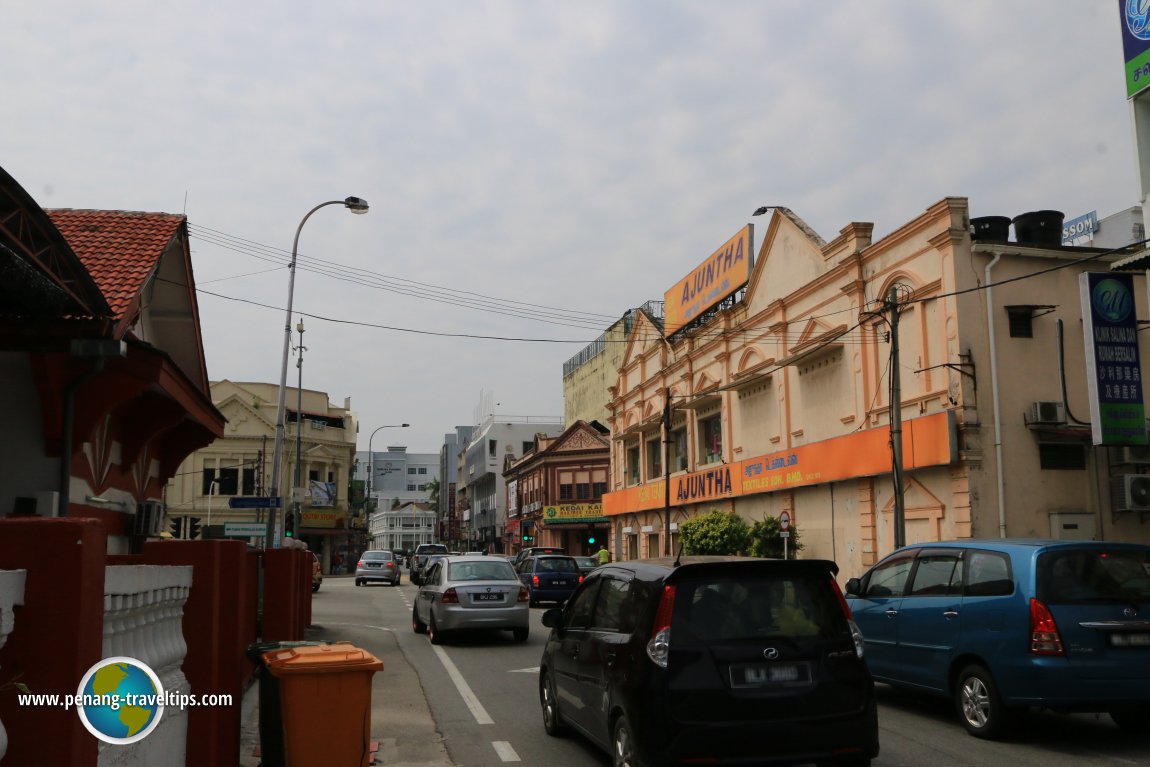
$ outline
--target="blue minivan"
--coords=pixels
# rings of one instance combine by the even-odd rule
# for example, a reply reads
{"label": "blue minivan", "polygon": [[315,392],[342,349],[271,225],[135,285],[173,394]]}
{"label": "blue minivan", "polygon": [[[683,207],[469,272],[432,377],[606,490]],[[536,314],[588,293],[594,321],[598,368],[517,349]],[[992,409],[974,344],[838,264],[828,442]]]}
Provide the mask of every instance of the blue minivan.
{"label": "blue minivan", "polygon": [[1019,710],[1040,707],[1061,712],[1107,712],[1121,729],[1143,733],[1150,722],[1150,546],[1130,543],[1087,541],[973,539],[960,541],[914,544],[891,553],[861,577],[848,580],[845,591],[855,620],[865,639],[867,663],[876,681],[951,697],[964,727],[975,736],[994,739],[1006,733]]}

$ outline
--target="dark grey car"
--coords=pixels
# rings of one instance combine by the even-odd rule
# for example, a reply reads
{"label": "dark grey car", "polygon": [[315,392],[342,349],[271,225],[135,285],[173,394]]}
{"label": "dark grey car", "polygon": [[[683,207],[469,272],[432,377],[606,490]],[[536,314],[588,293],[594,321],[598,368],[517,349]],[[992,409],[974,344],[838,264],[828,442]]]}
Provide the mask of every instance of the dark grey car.
{"label": "dark grey car", "polygon": [[744,558],[688,557],[678,562],[662,559],[607,564],[593,570],[563,608],[548,609],[542,617],[551,632],[540,662],[539,692],[545,730],[553,736],[570,727],[612,755],[614,765],[713,764],[769,764],[868,765],[879,749],[874,683],[863,657],[863,642],[834,578],[838,566],[823,560],[786,561]]}

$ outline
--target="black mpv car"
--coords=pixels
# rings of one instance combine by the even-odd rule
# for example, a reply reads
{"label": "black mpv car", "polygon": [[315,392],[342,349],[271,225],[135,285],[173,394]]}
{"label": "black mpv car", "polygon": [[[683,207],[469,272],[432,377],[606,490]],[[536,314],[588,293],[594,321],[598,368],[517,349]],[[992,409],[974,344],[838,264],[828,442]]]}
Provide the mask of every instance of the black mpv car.
{"label": "black mpv car", "polygon": [[678,565],[668,558],[606,564],[590,574],[564,607],[547,610],[541,618],[551,631],[541,662],[539,685],[545,730],[556,736],[569,726],[612,754],[615,765],[814,763],[821,765],[868,765],[879,749],[873,680],[863,659],[863,641],[835,579],[837,564],[821,560],[788,561],[750,558],[684,557]]}

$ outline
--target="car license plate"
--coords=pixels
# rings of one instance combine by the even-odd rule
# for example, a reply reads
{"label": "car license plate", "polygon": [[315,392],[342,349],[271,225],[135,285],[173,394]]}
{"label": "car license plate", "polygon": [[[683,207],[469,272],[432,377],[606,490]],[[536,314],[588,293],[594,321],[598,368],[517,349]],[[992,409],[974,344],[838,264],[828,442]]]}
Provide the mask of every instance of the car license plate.
{"label": "car license plate", "polygon": [[556,580],[552,582],[553,587],[554,586],[567,586],[569,581],[565,580]]}
{"label": "car license plate", "polygon": [[503,601],[503,594],[499,593],[481,593],[473,595],[473,601]]}
{"label": "car license plate", "polygon": [[773,664],[739,664],[730,666],[730,678],[732,687],[746,688],[751,687],[790,686],[807,684],[810,680],[810,669],[807,663],[775,663]]}
{"label": "car license plate", "polygon": [[1116,632],[1110,634],[1110,642],[1112,646],[1119,647],[1150,647],[1150,632]]}

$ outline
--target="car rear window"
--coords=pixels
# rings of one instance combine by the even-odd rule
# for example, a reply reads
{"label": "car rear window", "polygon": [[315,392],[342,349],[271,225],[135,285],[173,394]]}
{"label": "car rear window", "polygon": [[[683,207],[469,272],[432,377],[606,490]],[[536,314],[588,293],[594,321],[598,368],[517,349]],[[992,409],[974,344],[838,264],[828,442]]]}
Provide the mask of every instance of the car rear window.
{"label": "car rear window", "polygon": [[459,562],[450,564],[448,570],[448,580],[453,581],[480,580],[517,580],[516,575],[508,562],[499,560],[494,560],[487,562]]}
{"label": "car rear window", "polygon": [[843,612],[827,576],[821,578],[807,574],[783,575],[771,575],[709,578],[705,580],[681,580],[677,582],[672,629],[673,641],[718,641],[780,637],[838,637],[848,630]]}
{"label": "car rear window", "polygon": [[1048,552],[1040,555],[1038,563],[1038,599],[1049,604],[1062,604],[1092,602],[1150,602],[1150,549],[1117,549],[1098,547],[1086,549],[1072,549]]}
{"label": "car rear window", "polygon": [[391,552],[385,551],[368,551],[363,554],[362,559],[367,560],[389,560],[393,559]]}
{"label": "car rear window", "polygon": [[578,572],[578,567],[574,560],[570,558],[549,557],[547,558],[540,558],[537,562],[537,571],[548,572]]}
{"label": "car rear window", "polygon": [[418,547],[417,553],[422,555],[431,554],[447,554],[448,550],[446,546],[444,545],[423,544]]}

